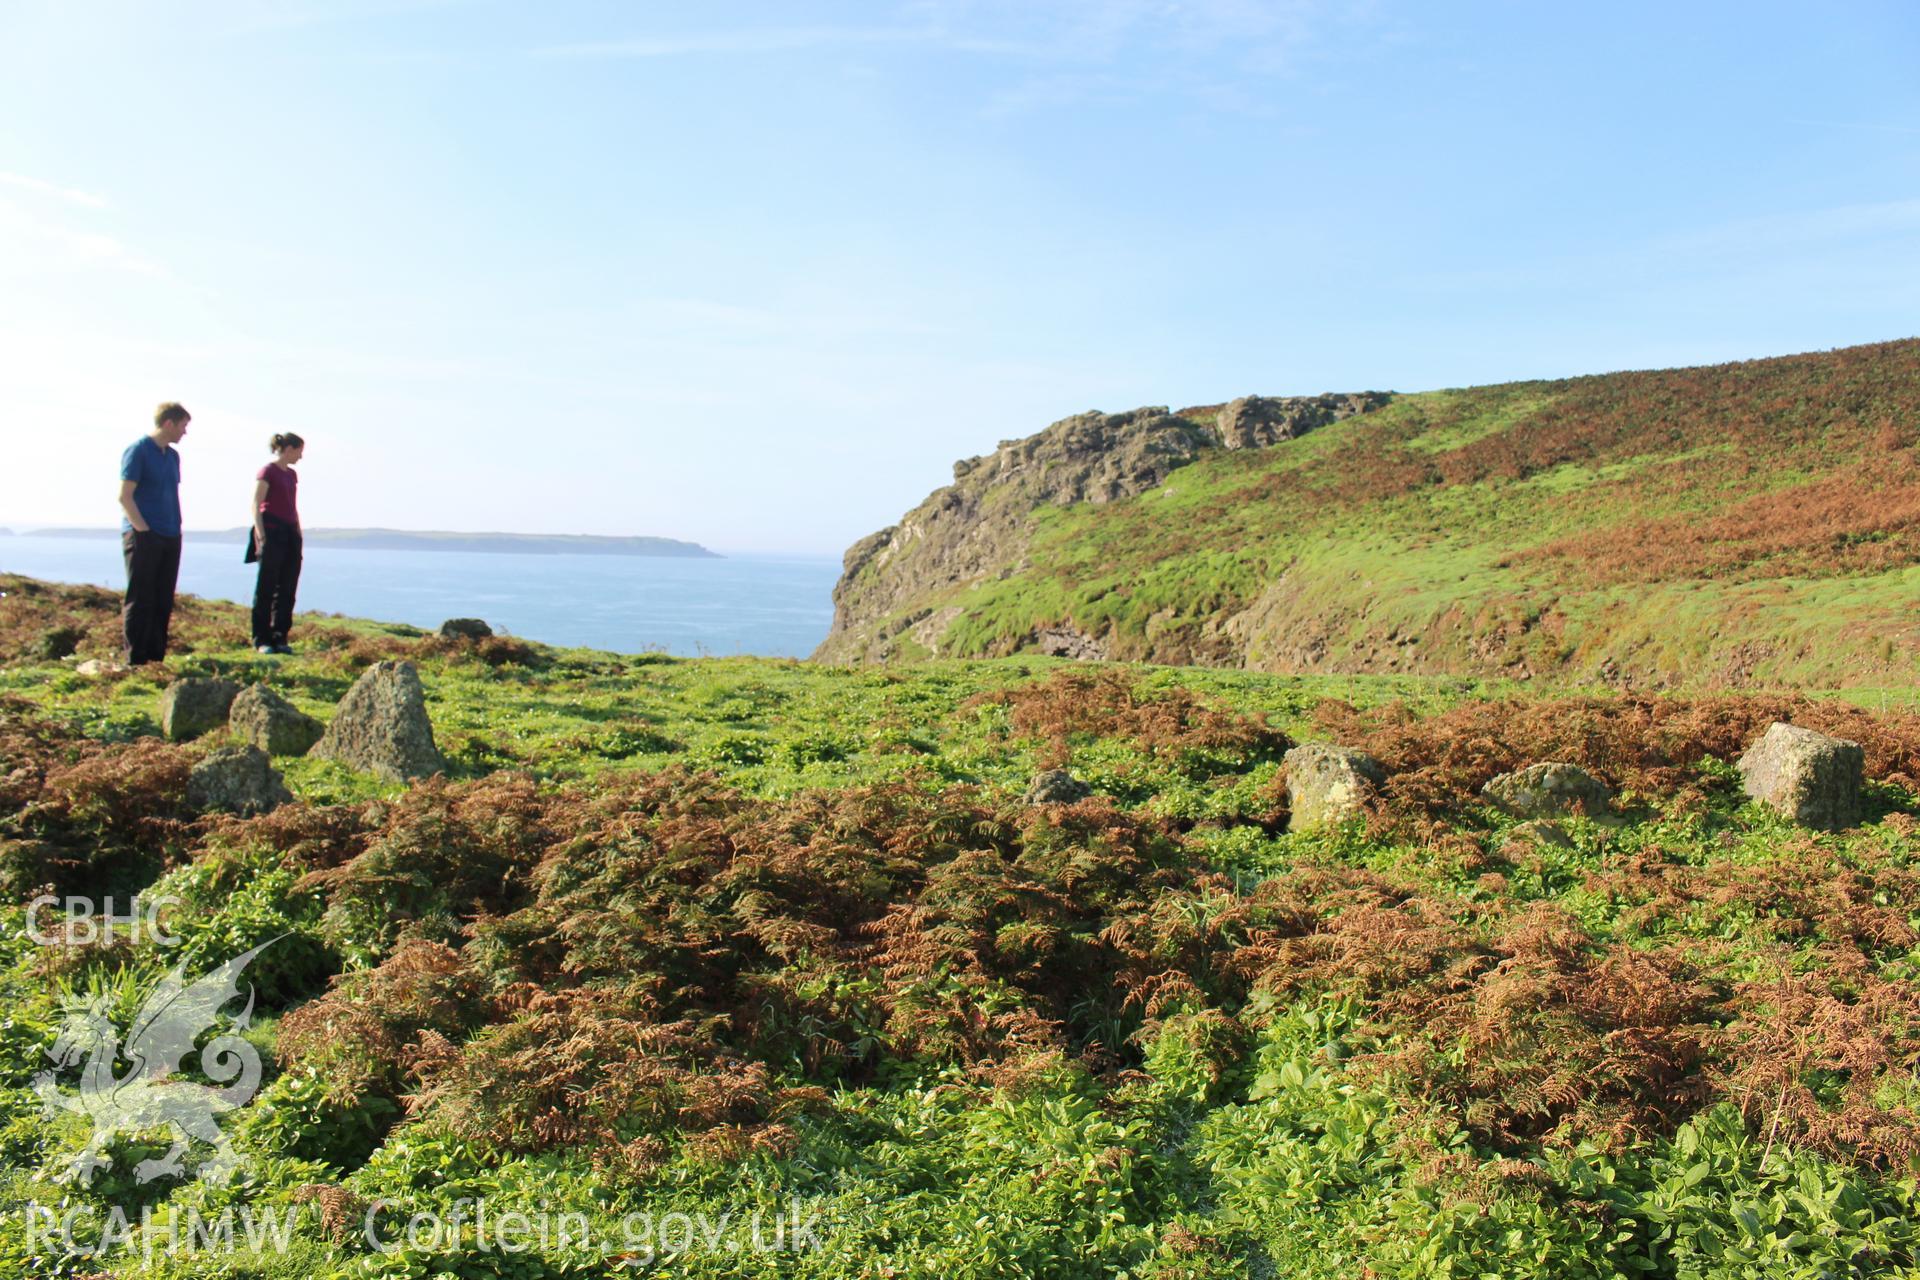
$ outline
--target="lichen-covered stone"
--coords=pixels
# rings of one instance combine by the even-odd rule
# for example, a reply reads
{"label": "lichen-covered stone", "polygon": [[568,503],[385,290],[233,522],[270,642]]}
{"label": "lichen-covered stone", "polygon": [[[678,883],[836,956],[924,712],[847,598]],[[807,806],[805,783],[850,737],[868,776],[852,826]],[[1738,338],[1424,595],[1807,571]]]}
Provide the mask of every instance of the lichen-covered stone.
{"label": "lichen-covered stone", "polygon": [[175,681],[166,688],[160,699],[160,722],[163,735],[170,741],[185,741],[227,724],[231,705],[241,689],[234,682],[215,678],[186,678]]}
{"label": "lichen-covered stone", "polygon": [[410,661],[382,661],[366,670],[344,697],[313,753],[396,782],[443,772],[446,765],[437,748],[417,671]]}
{"label": "lichen-covered stone", "polygon": [[1485,785],[1481,793],[1509,813],[1526,818],[1554,817],[1569,814],[1585,814],[1591,818],[1610,814],[1612,794],[1605,785],[1580,766],[1561,762],[1541,762],[1494,778]]}
{"label": "lichen-covered stone", "polygon": [[194,766],[190,772],[187,787],[188,804],[200,810],[217,809],[240,814],[255,814],[269,811],[292,799],[280,773],[272,768],[268,755],[257,747],[242,745],[221,748],[211,753]]}
{"label": "lichen-covered stone", "polygon": [[1063,769],[1050,769],[1035,775],[1022,797],[1023,803],[1029,805],[1073,803],[1092,795],[1092,788]]}
{"label": "lichen-covered stone", "polygon": [[1294,747],[1282,757],[1286,775],[1290,815],[1289,830],[1304,831],[1336,824],[1360,815],[1368,798],[1385,779],[1385,769],[1365,752],[1330,744],[1315,743]]}
{"label": "lichen-covered stone", "polygon": [[320,739],[325,727],[319,720],[301,711],[268,686],[256,684],[245,689],[234,699],[229,715],[229,727],[237,737],[273,756],[297,756],[306,754]]}
{"label": "lichen-covered stone", "polygon": [[1864,750],[1858,743],[1777,721],[1742,756],[1738,765],[1747,795],[1801,825],[1818,830],[1840,830],[1860,822],[1864,764]]}
{"label": "lichen-covered stone", "polygon": [[493,636],[494,632],[490,625],[483,620],[476,618],[452,618],[444,621],[439,628],[439,636],[444,639],[464,639],[477,640]]}

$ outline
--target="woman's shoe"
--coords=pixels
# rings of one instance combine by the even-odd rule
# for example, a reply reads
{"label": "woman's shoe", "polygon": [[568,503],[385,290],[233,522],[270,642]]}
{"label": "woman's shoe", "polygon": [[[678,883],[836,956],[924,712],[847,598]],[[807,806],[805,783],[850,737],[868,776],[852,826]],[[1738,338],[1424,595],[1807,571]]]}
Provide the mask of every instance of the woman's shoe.
{"label": "woman's shoe", "polygon": [[283,643],[269,647],[271,652],[278,655],[286,655],[290,656],[294,654],[294,650],[288,644]]}
{"label": "woman's shoe", "polygon": [[261,644],[256,647],[258,653],[264,655],[271,655],[278,654],[281,650],[272,645],[266,644]]}

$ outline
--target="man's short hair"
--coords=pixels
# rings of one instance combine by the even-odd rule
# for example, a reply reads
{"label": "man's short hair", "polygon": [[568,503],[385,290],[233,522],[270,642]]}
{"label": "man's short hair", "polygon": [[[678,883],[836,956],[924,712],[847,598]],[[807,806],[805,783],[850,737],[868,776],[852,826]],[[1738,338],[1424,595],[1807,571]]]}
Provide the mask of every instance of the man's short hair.
{"label": "man's short hair", "polygon": [[165,402],[156,407],[154,421],[156,427],[177,423],[184,423],[190,421],[192,415],[178,402]]}

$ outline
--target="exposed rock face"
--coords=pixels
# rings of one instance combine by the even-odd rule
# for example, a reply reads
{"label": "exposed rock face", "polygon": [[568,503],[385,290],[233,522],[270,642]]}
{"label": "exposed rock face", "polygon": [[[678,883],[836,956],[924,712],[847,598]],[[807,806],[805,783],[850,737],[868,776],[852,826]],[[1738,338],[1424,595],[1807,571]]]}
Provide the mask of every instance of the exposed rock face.
{"label": "exposed rock face", "polygon": [[[1387,403],[1385,393],[1279,398],[1246,397],[1219,414],[1227,429],[1170,413],[1163,405],[1114,414],[1091,412],[1064,419],[1027,438],[1002,442],[994,453],[955,463],[953,484],[937,491],[899,523],[860,540],[847,551],[834,593],[835,617],[828,637],[813,657],[825,661],[881,661],[922,651],[938,654],[939,635],[923,624],[938,616],[943,594],[1019,568],[1029,545],[1032,512],[1044,506],[1115,502],[1148,491],[1202,452],[1222,447],[1261,447]],[[1081,633],[1064,619],[1059,626],[1037,630],[1032,646],[1044,651],[1053,632]]]}
{"label": "exposed rock face", "polygon": [[292,799],[279,772],[272,768],[268,755],[257,747],[245,745],[219,748],[192,767],[187,784],[188,803],[197,809],[217,809],[243,814],[267,812]]}
{"label": "exposed rock face", "polygon": [[417,671],[410,661],[385,661],[374,664],[361,676],[343,698],[314,753],[396,782],[444,771],[445,763],[435,744]]}
{"label": "exposed rock face", "polygon": [[227,724],[230,708],[240,689],[237,684],[223,679],[185,678],[171,683],[162,694],[160,702],[160,722],[163,735],[170,741],[185,741]]}
{"label": "exposed rock face", "polygon": [[1229,449],[1263,448],[1301,435],[1329,422],[1379,407],[1388,398],[1380,393],[1363,393],[1359,395],[1279,398],[1248,396],[1234,400],[1219,412],[1213,433],[1220,446]]}
{"label": "exposed rock face", "polygon": [[478,618],[455,618],[444,621],[437,632],[441,638],[457,638],[475,640],[491,637],[495,633],[488,623]]}
{"label": "exposed rock face", "polygon": [[1542,762],[1493,778],[1483,788],[1483,794],[1507,812],[1526,818],[1545,818],[1582,813],[1595,818],[1609,813],[1612,796],[1608,788],[1580,766],[1559,762]]}
{"label": "exposed rock face", "polygon": [[299,710],[268,686],[256,684],[245,689],[234,699],[229,715],[229,726],[237,737],[273,756],[297,756],[306,754],[318,741],[324,732],[324,724]]}
{"label": "exposed rock face", "polygon": [[1057,626],[1037,630],[1030,647],[1032,651],[1043,655],[1069,658],[1079,660],[1106,660],[1109,656],[1109,649],[1105,642],[1069,626]]}
{"label": "exposed rock face", "polygon": [[1092,788],[1063,769],[1050,769],[1035,775],[1022,797],[1023,803],[1029,805],[1054,804],[1071,804],[1092,795]]}
{"label": "exposed rock face", "polygon": [[1385,770],[1374,758],[1360,751],[1330,744],[1313,743],[1295,747],[1284,755],[1290,815],[1289,830],[1306,831],[1337,824],[1359,815],[1368,797],[1385,781]]}
{"label": "exposed rock face", "polygon": [[1801,825],[1819,830],[1840,830],[1859,823],[1865,754],[1859,744],[1777,721],[1742,755],[1738,765],[1747,795]]}

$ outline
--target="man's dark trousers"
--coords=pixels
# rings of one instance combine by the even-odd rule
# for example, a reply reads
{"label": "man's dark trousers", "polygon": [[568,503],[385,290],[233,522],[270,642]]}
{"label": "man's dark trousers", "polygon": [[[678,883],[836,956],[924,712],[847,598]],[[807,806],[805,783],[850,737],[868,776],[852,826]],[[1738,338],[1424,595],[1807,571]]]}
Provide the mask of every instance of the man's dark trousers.
{"label": "man's dark trousers", "polygon": [[161,660],[165,657],[182,545],[182,538],[129,530],[123,532],[123,553],[127,574],[127,585],[123,606],[123,633],[128,663],[132,665]]}
{"label": "man's dark trousers", "polygon": [[296,592],[303,559],[303,540],[300,528],[272,517],[264,517],[265,543],[257,551],[259,567],[251,619],[252,638],[255,645],[285,645],[291,627]]}

